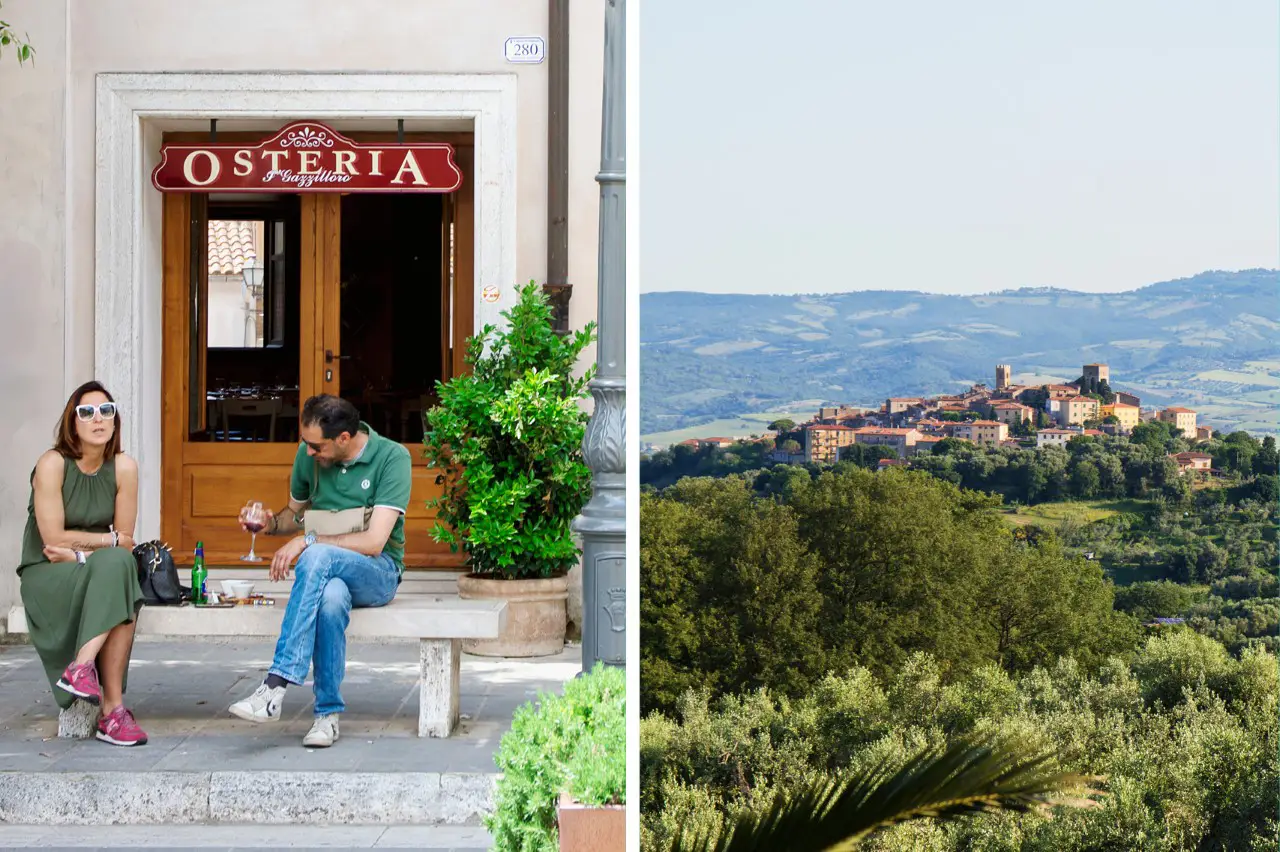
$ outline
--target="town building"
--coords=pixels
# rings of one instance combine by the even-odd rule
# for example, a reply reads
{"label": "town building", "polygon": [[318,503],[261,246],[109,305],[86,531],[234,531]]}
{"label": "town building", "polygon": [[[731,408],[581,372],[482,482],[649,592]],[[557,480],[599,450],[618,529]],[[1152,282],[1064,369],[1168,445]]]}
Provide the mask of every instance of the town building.
{"label": "town building", "polygon": [[1212,440],[1213,436],[1213,429],[1211,426],[1197,425],[1196,430],[1196,442],[1206,442]]}
{"label": "town building", "polygon": [[1011,425],[1017,422],[1030,422],[1034,420],[1035,411],[1032,407],[1013,402],[997,402],[991,406],[994,418],[999,421]]}
{"label": "town building", "polygon": [[934,434],[943,435],[949,434],[954,422],[938,420],[927,418],[918,420],[911,424],[913,428],[925,435],[930,435]]}
{"label": "town building", "polygon": [[1196,423],[1197,415],[1195,411],[1180,407],[1171,407],[1160,412],[1159,421],[1170,423],[1185,436],[1193,439],[1196,435]]}
{"label": "town building", "polygon": [[839,460],[839,452],[842,447],[849,446],[854,443],[855,430],[845,426],[821,424],[810,424],[804,428],[805,440],[804,444],[805,462],[831,464]]}
{"label": "town building", "polygon": [[[409,571],[460,570],[466,557],[430,536],[437,477],[421,456],[422,411],[434,404],[436,383],[463,372],[467,339],[514,304],[517,286],[535,279],[553,295],[562,328],[577,329],[596,319],[605,3],[576,3],[561,23],[552,22],[546,3],[391,0],[362,6],[331,0],[302,4],[231,0],[183,2],[24,2],[15,27],[61,38],[36,45],[39,61],[21,68],[4,49],[0,160],[7,173],[0,221],[7,287],[2,343],[6,371],[6,400],[19,415],[7,447],[14,464],[0,495],[0,550],[16,559],[27,514],[27,472],[51,441],[50,428],[70,391],[90,378],[102,381],[120,403],[123,446],[139,465],[137,538],[166,540],[179,563],[188,563],[199,539],[210,565],[238,565],[250,541],[234,521],[246,499],[283,506],[298,442],[296,414],[301,401],[323,391],[351,400],[374,429],[407,447],[414,465],[404,560]],[[0,571],[0,614],[18,601],[17,576]],[[595,361],[594,346],[582,354],[583,369]]]}
{"label": "town building", "polygon": [[1181,473],[1208,473],[1212,467],[1212,456],[1208,454],[1195,452],[1184,452],[1171,455],[1177,464]]}
{"label": "town building", "polygon": [[924,402],[924,398],[887,398],[884,411],[891,416],[894,415],[904,413],[913,406],[919,406]]}
{"label": "town building", "polygon": [[922,436],[920,432],[914,428],[897,428],[865,427],[853,431],[854,439],[849,443],[856,443],[861,445],[882,446],[892,447],[897,453],[899,458],[905,458],[917,442]]}
{"label": "town building", "polygon": [[1047,428],[1038,430],[1036,437],[1036,448],[1048,446],[1065,447],[1070,440],[1082,435],[1082,431],[1078,430]]}
{"label": "town building", "polygon": [[1008,389],[1011,383],[1011,365],[1000,364],[996,366],[996,375],[995,384],[996,390],[1003,391]]}
{"label": "town building", "polygon": [[911,449],[910,455],[927,455],[932,453],[934,448],[942,441],[946,439],[944,435],[921,435],[915,442]]}
{"label": "town building", "polygon": [[1140,423],[1140,409],[1136,406],[1117,402],[1107,405],[1102,405],[1099,409],[1099,416],[1104,418],[1110,416],[1115,416],[1119,422],[1120,432],[1129,432]]}
{"label": "town building", "polygon": [[953,429],[953,436],[959,439],[966,440],[979,445],[991,447],[997,446],[1008,438],[1008,423],[990,420],[977,420],[972,422],[956,424]]}
{"label": "town building", "polygon": [[1086,420],[1097,419],[1099,411],[1099,401],[1090,397],[1076,396],[1063,399],[1058,401],[1057,419],[1060,426],[1083,425]]}
{"label": "town building", "polygon": [[848,419],[853,419],[862,416],[864,412],[861,408],[851,406],[841,405],[842,406],[822,407],[819,409],[817,418],[818,422],[822,422],[833,423],[837,421]]}
{"label": "town building", "polygon": [[1141,408],[1141,401],[1139,397],[1130,393],[1122,391],[1114,391],[1116,402]]}

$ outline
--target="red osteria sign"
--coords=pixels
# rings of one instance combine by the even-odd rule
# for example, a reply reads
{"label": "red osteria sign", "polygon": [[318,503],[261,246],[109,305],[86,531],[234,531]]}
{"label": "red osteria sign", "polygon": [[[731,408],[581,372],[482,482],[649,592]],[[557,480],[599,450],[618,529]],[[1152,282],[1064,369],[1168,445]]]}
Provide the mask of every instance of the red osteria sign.
{"label": "red osteria sign", "polygon": [[357,143],[319,122],[305,121],[292,123],[258,145],[229,144],[164,144],[161,150],[161,161],[152,174],[153,185],[162,192],[406,192],[449,193],[461,186],[462,175],[454,161],[454,147],[445,143]]}

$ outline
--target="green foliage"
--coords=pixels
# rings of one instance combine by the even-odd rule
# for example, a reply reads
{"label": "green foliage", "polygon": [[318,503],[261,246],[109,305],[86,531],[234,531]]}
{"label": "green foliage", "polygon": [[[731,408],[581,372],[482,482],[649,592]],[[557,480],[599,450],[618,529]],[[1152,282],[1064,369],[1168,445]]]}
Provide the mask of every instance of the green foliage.
{"label": "green foliage", "polygon": [[792,512],[771,500],[756,499],[740,480],[684,479],[661,495],[641,495],[641,634],[644,681],[642,707],[669,707],[679,694],[699,684],[718,689],[771,685],[797,689],[824,668],[822,652],[813,642],[822,601],[818,591],[818,563],[803,547]]}
{"label": "green foliage", "polygon": [[861,444],[855,444],[840,448],[839,455],[840,461],[849,462],[859,467],[874,470],[878,469],[878,462],[883,459],[895,459],[899,457],[896,450],[890,447]]}
{"label": "green foliage", "polygon": [[511,729],[503,737],[495,760],[502,777],[496,788],[494,812],[483,820],[494,839],[494,849],[503,852],[558,852],[557,805],[561,792],[568,792],[577,800],[590,805],[625,804],[626,729],[625,720],[626,687],[624,670],[598,663],[590,673],[566,683],[563,695],[540,694],[537,705],[527,703],[515,712]]}
{"label": "green foliage", "polygon": [[985,815],[954,823],[914,822],[880,832],[862,845],[876,852],[1015,850],[1019,852],[1085,852],[1089,850],[1273,850],[1277,824],[1277,668],[1274,654],[1250,650],[1237,660],[1213,650],[1213,642],[1183,629],[1148,640],[1130,662],[1109,658],[1092,675],[1068,656],[1016,675],[988,665],[946,682],[945,667],[930,655],[918,654],[883,679],[861,666],[813,681],[808,692],[789,700],[761,690],[712,700],[707,691],[685,693],[672,715],[649,714],[641,722],[642,850],[667,850],[680,827],[711,832],[743,813],[763,814],[778,795],[802,790],[828,778],[864,775],[885,760],[899,766],[925,747],[938,748],[973,737],[992,737],[1058,753],[1063,771],[1107,778],[1107,795],[1098,808],[1059,810],[1051,819],[1037,814]]}
{"label": "green foliage", "polygon": [[[1181,474],[1168,453],[1187,449],[1187,442],[1173,434],[1171,424],[1157,422],[1141,424],[1129,439],[1077,436],[1064,449],[1054,446],[1026,449],[1006,447],[984,448],[949,437],[935,444],[930,454],[912,457],[910,466],[965,488],[984,491],[1027,505],[1065,500],[1142,499],[1181,503],[1192,500],[1191,478]],[[710,447],[700,450],[676,446],[641,462],[641,481],[662,488],[685,476],[724,476],[767,468],[774,464],[768,452],[758,445],[737,445],[726,450]],[[1280,477],[1266,472],[1275,454],[1275,441],[1268,444],[1242,432],[1209,442],[1200,449],[1215,456],[1215,467],[1240,476],[1230,498],[1235,502],[1247,500],[1274,504],[1280,497]],[[856,445],[842,449],[841,459],[871,467],[884,448]]]}
{"label": "green foliage", "polygon": [[560,337],[551,327],[552,310],[542,290],[532,281],[519,289],[519,301],[503,315],[509,323],[502,331],[488,325],[468,342],[466,361],[470,371],[438,385],[440,403],[426,414],[425,457],[442,472],[437,482],[445,487],[441,496],[428,502],[439,518],[432,530],[433,538],[467,554],[469,568],[473,573],[511,579],[552,576],[568,570],[578,557],[570,526],[589,497],[591,475],[581,456],[588,415],[580,408],[595,367],[579,378],[572,376],[580,354],[594,339],[594,322],[572,336]]}
{"label": "green foliage", "polygon": [[28,61],[34,62],[35,48],[29,44],[29,35],[25,31],[21,38],[7,21],[0,20],[0,55],[5,47],[13,47],[19,64],[23,65]]}
{"label": "green foliage", "polygon": [[1130,613],[1138,620],[1145,622],[1157,617],[1174,617],[1186,613],[1198,596],[1191,588],[1165,580],[1140,582],[1117,589],[1115,595],[1115,606],[1117,610]]}
{"label": "green foliage", "polygon": [[1084,787],[1089,779],[1053,770],[1051,751],[1034,752],[1023,745],[997,742],[989,736],[970,741],[959,740],[944,747],[926,747],[899,767],[887,758],[859,777],[823,778],[785,793],[778,793],[765,811],[741,811],[733,823],[719,830],[697,825],[674,836],[668,852],[757,852],[785,848],[791,852],[829,852],[852,849],[874,834],[896,825],[924,818],[945,822],[977,814],[1046,812],[1054,794],[1068,789]]}
{"label": "green foliage", "polygon": [[761,687],[796,696],[820,673],[864,664],[883,676],[918,651],[929,650],[959,673],[993,662],[1015,672],[1072,652],[1090,665],[1137,642],[1132,620],[1113,611],[1112,591],[1098,564],[1067,556],[1053,539],[1037,545],[1017,540],[996,510],[998,501],[915,473],[875,473],[844,463],[814,476],[801,468],[776,468],[770,476],[685,479],[661,493],[641,497],[641,607],[642,709],[671,711],[680,693],[697,686],[717,694]]}

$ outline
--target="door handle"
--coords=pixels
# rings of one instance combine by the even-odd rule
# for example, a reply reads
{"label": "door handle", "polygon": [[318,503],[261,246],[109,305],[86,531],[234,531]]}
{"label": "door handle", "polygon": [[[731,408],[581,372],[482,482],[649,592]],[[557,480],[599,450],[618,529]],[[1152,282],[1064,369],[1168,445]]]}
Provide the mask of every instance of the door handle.
{"label": "door handle", "polygon": [[352,356],[335,355],[330,349],[325,349],[325,363],[331,363],[336,360],[350,360]]}

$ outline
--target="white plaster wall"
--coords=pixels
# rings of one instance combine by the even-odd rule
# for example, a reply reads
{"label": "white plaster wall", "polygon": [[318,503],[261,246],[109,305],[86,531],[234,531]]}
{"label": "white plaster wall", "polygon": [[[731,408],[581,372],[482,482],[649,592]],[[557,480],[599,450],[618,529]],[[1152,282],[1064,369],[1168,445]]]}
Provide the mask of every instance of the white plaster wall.
{"label": "white plaster wall", "polygon": [[6,415],[0,419],[0,440],[10,460],[0,477],[0,618],[18,597],[17,567],[29,496],[29,475],[39,454],[51,445],[54,427],[64,401],[64,306],[63,275],[66,253],[65,225],[66,213],[64,138],[66,13],[64,3],[42,0],[7,0],[1,13],[20,32],[26,30],[37,49],[37,63],[20,68],[9,48],[0,59],[0,301],[0,397],[8,401]]}
{"label": "white plaster wall", "polygon": [[[101,73],[154,72],[444,72],[517,74],[517,280],[546,279],[546,66],[507,64],[501,51],[508,36],[547,35],[547,8],[542,0],[380,0],[375,4],[333,0],[58,0],[5,0],[4,18],[27,32],[38,51],[38,65],[20,69],[9,53],[0,58],[0,198],[0,290],[7,302],[0,316],[0,393],[18,403],[0,432],[17,460],[0,479],[0,551],[16,564],[28,495],[27,474],[38,453],[49,445],[54,420],[69,390],[95,373],[95,77]],[[570,319],[575,328],[595,318],[599,151],[604,9],[599,0],[579,0],[572,9],[570,139],[570,281],[575,285]],[[17,580],[0,557],[0,613],[17,599]],[[158,205],[145,205],[144,244],[160,241]],[[159,131],[144,126],[142,143],[150,149],[159,145]],[[143,313],[158,318],[159,306],[146,305]]]}
{"label": "white plaster wall", "polygon": [[249,306],[245,299],[241,281],[238,277],[209,276],[208,328],[209,347],[236,347],[256,345],[248,333]]}

